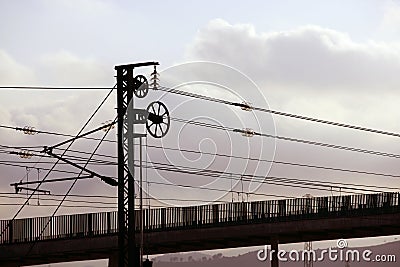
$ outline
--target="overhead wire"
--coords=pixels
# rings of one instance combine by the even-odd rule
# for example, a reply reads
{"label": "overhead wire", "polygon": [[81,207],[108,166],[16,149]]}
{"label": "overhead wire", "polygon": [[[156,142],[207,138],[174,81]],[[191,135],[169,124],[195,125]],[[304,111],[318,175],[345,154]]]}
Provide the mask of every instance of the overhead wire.
{"label": "overhead wire", "polygon": [[[279,139],[287,141],[291,141],[333,148],[341,149],[358,152],[376,155],[382,156],[386,156],[398,158],[396,154],[367,150],[335,145],[323,143],[306,140],[284,137],[277,136],[260,133],[255,132],[254,134],[266,137],[270,137]],[[303,119],[321,123],[329,124],[337,126],[359,130],[365,130],[381,134],[392,135],[384,131],[377,130],[361,127],[325,121],[313,118],[309,118],[301,116],[295,114],[283,113],[279,113],[279,114],[274,111],[268,110],[259,110],[261,111],[273,113],[277,115],[292,117],[299,119]],[[206,127],[223,130],[228,130],[232,131],[237,130],[233,128],[210,124],[199,122],[193,122],[190,124]],[[228,104],[229,101],[221,100],[205,96],[197,95],[194,97],[201,99],[215,102],[219,103]],[[181,94],[184,95],[193,97],[194,95],[190,93],[189,94],[183,93]],[[179,119],[174,120],[181,122],[185,122],[185,120]],[[237,103],[232,105],[242,106],[242,104],[237,105]],[[391,136],[397,136],[396,134]],[[259,108],[253,108],[256,109],[261,109]],[[362,172],[360,173],[367,174]],[[351,126],[353,127],[346,127]]]}
{"label": "overhead wire", "polygon": [[384,135],[395,137],[400,137],[400,133],[386,131],[359,126],[331,121],[304,116],[291,113],[284,112],[258,107],[253,107],[245,103],[233,102],[213,97],[206,96],[198,94],[161,86],[157,89],[162,91],[179,95],[190,97],[212,102],[225,104],[227,105],[234,106],[251,109],[268,113],[281,116],[314,122],[333,126],[345,128],[367,132]]}
{"label": "overhead wire", "polygon": [[[400,155],[396,154],[389,153],[370,150],[346,146],[336,145],[327,143],[319,142],[308,140],[294,138],[268,134],[252,131],[251,134],[253,135],[271,138],[287,141],[301,143],[311,145],[331,148],[336,149],[349,151],[361,153],[381,156],[395,158],[400,158]],[[194,120],[189,120],[179,119],[179,123],[180,122],[196,125],[196,126],[212,128],[221,130],[230,131],[238,133],[247,133],[247,131],[242,129],[238,129],[230,127],[227,127],[209,123],[199,123],[192,121]],[[175,120],[172,117],[171,120]]]}
{"label": "overhead wire", "polygon": [[[377,188],[393,190],[397,190],[399,188],[389,187],[383,187],[378,185],[372,186],[367,185],[363,184],[345,183],[338,183],[332,182],[327,186],[331,187],[333,183],[334,184],[345,185],[350,185],[360,187],[373,188]],[[107,161],[101,160],[103,161],[98,162],[98,164],[111,165],[116,165],[117,163],[115,162]],[[299,179],[303,182],[312,182],[316,183],[320,182],[321,183],[327,183],[326,181],[322,181],[314,180],[313,181],[309,180]],[[387,176],[393,177],[397,177],[399,176],[389,174],[369,173],[368,174]],[[164,163],[152,162],[153,164],[157,165],[167,165],[168,167],[172,167],[172,165],[168,165]],[[202,175],[209,172],[213,173],[213,170],[201,170],[202,171]],[[184,166],[178,166],[181,171],[182,167],[184,169],[190,169],[190,167]],[[364,172],[353,170],[349,170],[352,172],[362,173],[366,173],[368,172]],[[230,173],[230,175],[239,175],[241,174],[234,173]],[[320,167],[326,169],[326,167],[320,166],[311,166],[314,167]],[[226,172],[222,173],[220,173],[217,175],[227,174]],[[161,169],[156,167],[152,167],[150,168],[157,169]],[[288,163],[291,164],[297,165],[299,164],[292,163]],[[356,190],[356,187],[351,189]],[[77,158],[81,159],[83,158],[79,157]],[[305,167],[311,167],[309,166],[305,165],[307,166]],[[199,171],[200,170],[195,170],[195,171]],[[74,159],[73,157],[70,159]]]}
{"label": "overhead wire", "polygon": [[[397,133],[364,127],[360,126],[342,123],[320,119],[296,114],[269,109],[260,107],[253,107],[245,103],[234,102],[226,100],[180,90],[163,86],[160,86],[156,89],[158,90],[179,95],[190,97],[212,102],[226,104],[226,105],[235,106],[243,108],[248,108],[259,111],[281,116],[314,122],[339,127],[368,132],[396,137],[400,137],[400,133]],[[109,87],[66,87],[44,86],[0,86],[0,89],[34,89],[49,90],[53,89],[64,90],[80,90],[84,89],[89,90],[101,90],[114,89]]]}
{"label": "overhead wire", "polygon": [[[361,184],[347,183],[342,183],[330,182],[329,186],[333,185],[331,184],[350,185],[360,187],[373,188],[377,188],[395,190],[399,189],[400,188],[389,187],[385,187],[377,185],[372,186],[370,185]],[[165,166],[170,167],[174,167],[172,166],[178,167],[178,170],[188,170],[186,169],[192,170],[193,168],[185,166],[172,165],[158,162],[152,162],[155,166],[149,168],[156,169],[160,169],[157,165]],[[195,173],[198,174],[204,175],[207,173],[215,173],[215,170],[211,170],[195,169],[195,171],[201,171],[201,173]],[[117,162],[106,161],[102,161],[96,164],[107,165],[117,165]],[[234,173],[220,172],[222,173],[218,173],[218,175],[233,175],[237,176],[243,174]],[[386,176],[393,177],[400,177],[400,176],[397,176],[389,174],[369,173],[370,174]],[[308,182],[314,182],[327,183],[326,181],[314,180],[313,181],[309,180],[300,179],[301,181]],[[360,171],[356,171],[352,170],[351,172],[358,172]],[[260,178],[260,176],[254,176],[252,177],[256,177]],[[146,169],[150,167],[145,167]],[[1,160],[0,163],[1,165]],[[363,173],[365,172],[360,172]]]}
{"label": "overhead wire", "polygon": [[[77,136],[82,133],[82,132],[86,127],[98,111],[103,105],[106,101],[113,91],[115,87],[114,86],[107,94],[100,104],[91,115],[84,125],[80,130],[77,135]],[[24,203],[17,211],[11,220],[13,220],[19,215],[22,210],[27,204],[32,197],[34,195],[35,191],[33,191],[29,196],[27,200]],[[56,166],[59,160],[58,159],[49,170],[41,181],[43,181],[47,179],[51,172]],[[69,147],[71,147],[75,140],[74,139],[65,149],[61,156],[63,156],[67,151]],[[4,233],[8,228],[6,226],[0,234],[0,237],[2,237]],[[41,183],[39,183],[35,189],[36,190],[38,190],[41,185]]]}
{"label": "overhead wire", "polygon": [[[197,168],[185,167],[185,169],[178,167],[180,166],[175,165],[171,167],[173,165],[164,166],[153,166],[153,168],[162,171],[181,173],[194,175],[198,175],[208,177],[212,177],[222,179],[233,179],[238,181],[257,182],[262,184],[277,185],[285,186],[290,187],[312,189],[314,190],[331,191],[333,186],[329,184],[322,183],[318,183],[308,180],[289,178],[285,177],[263,176],[243,174],[225,172],[214,170],[206,170]],[[338,188],[353,190],[353,191],[341,191],[347,193],[356,193],[356,191],[373,192],[384,192],[379,190],[357,188],[353,187],[349,187],[340,183],[330,183],[335,184],[341,184],[341,186],[335,186]],[[232,178],[228,175],[233,175],[238,178]],[[339,191],[336,188],[335,191]]]}
{"label": "overhead wire", "polygon": [[[78,178],[76,178],[71,184],[67,191],[62,198],[60,202],[50,217],[50,218],[44,226],[40,232],[39,237],[43,234],[45,230],[51,221],[51,217],[52,219],[56,214],[66,199],[68,195],[74,187],[78,180]],[[99,142],[95,148],[93,152],[94,153],[96,152],[102,143],[103,139],[106,137],[109,132],[111,128],[108,128],[104,134],[103,138]],[[33,242],[25,255],[27,256],[32,250],[36,243],[37,242]],[[89,156],[89,157],[83,168],[86,168],[87,165],[90,161],[93,156],[93,154]],[[103,103],[107,100],[108,96],[111,94],[112,90],[110,92],[101,104],[100,107],[101,107]],[[81,169],[80,174],[79,172],[78,176],[79,178],[84,171],[84,169]],[[79,135],[79,133],[76,138],[71,139],[71,143],[75,141]],[[96,114],[99,109],[97,109],[93,116]],[[116,120],[117,119],[114,119],[114,124]]]}
{"label": "overhead wire", "polygon": [[[251,133],[254,135],[280,140],[305,144],[329,148],[354,152],[372,155],[379,156],[394,158],[400,158],[400,154],[397,154],[365,149],[348,146],[337,145],[333,144],[302,139],[283,136],[275,135],[268,134],[255,131]],[[245,130],[231,127],[214,124],[189,120],[178,118],[171,117],[171,120],[177,122],[190,124],[202,127],[205,127],[220,130],[229,131],[237,133],[245,133]],[[42,131],[48,134],[59,134],[64,136],[71,137],[71,135],[61,134],[56,132]],[[99,141],[99,138],[83,137],[85,139]],[[109,142],[116,143],[116,140],[105,139]],[[14,129],[19,127],[5,126],[8,128]]]}
{"label": "overhead wire", "polygon": [[[157,165],[162,167],[164,166],[168,168],[175,168],[179,172],[179,170],[192,172],[194,174],[203,175],[212,174],[221,175],[229,177],[244,177],[251,178],[272,179],[284,179],[290,181],[295,181],[317,183],[329,183],[328,187],[332,187],[332,185],[343,186],[356,186],[351,189],[356,189],[356,187],[377,188],[392,190],[399,190],[399,187],[391,187],[376,185],[359,184],[351,183],[337,182],[316,180],[300,179],[299,178],[281,177],[267,176],[239,173],[229,172],[217,170],[196,168],[187,166],[177,165],[176,164],[172,165],[167,163],[154,162],[150,162],[156,166],[148,167],[158,169]],[[239,181],[241,178],[234,178]],[[253,181],[258,182],[258,180],[250,180]],[[381,190],[377,192],[382,192]],[[163,170],[165,169],[159,168]]]}
{"label": "overhead wire", "polygon": [[[241,159],[251,161],[255,161],[271,163],[278,164],[288,165],[300,167],[311,168],[344,172],[363,174],[369,175],[390,177],[395,178],[400,178],[400,175],[385,173],[374,172],[368,171],[349,169],[326,166],[307,164],[292,162],[272,160],[254,158],[234,155],[230,155],[221,153],[212,153],[203,151],[186,149],[169,147],[162,145],[164,146],[151,145],[147,145],[148,148],[160,149],[167,150],[192,153],[208,155],[214,156],[231,158],[236,159]],[[96,153],[95,156],[117,159],[117,156]],[[77,153],[82,154],[91,154],[88,152],[77,150],[69,149],[69,152]],[[97,160],[98,164],[104,163],[105,164],[117,164],[114,162],[109,162],[105,161]],[[397,156],[400,157],[400,155],[392,154]],[[70,159],[73,159],[72,154]]]}
{"label": "overhead wire", "polygon": [[70,86],[68,87],[62,86],[64,87],[58,86],[0,86],[0,89],[30,89],[49,90],[108,90],[116,88],[114,87],[74,87]]}

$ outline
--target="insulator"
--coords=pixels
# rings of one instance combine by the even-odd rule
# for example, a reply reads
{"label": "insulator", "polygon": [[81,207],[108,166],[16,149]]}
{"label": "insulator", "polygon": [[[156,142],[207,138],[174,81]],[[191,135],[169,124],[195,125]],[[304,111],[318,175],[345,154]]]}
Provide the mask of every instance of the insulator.
{"label": "insulator", "polygon": [[21,157],[19,158],[28,159],[32,158],[33,154],[30,152],[26,150],[24,150],[19,152],[18,151],[18,155]]}
{"label": "insulator", "polygon": [[[106,132],[110,130],[115,128],[115,124],[113,124],[112,123],[114,122],[112,120],[108,120],[108,121],[102,123],[103,126],[107,125],[110,125],[102,129],[102,131]],[[111,125],[108,124],[112,124]]]}
{"label": "insulator", "polygon": [[251,103],[247,102],[242,102],[243,106],[242,104],[241,109],[245,111],[249,111],[253,110],[253,107]]}
{"label": "insulator", "polygon": [[150,77],[151,83],[151,88],[156,91],[159,86],[159,74],[156,69],[156,66],[154,66],[154,70],[151,74],[151,79]]}
{"label": "insulator", "polygon": [[246,137],[253,137],[254,135],[254,130],[253,130],[250,128],[246,128],[242,130],[242,135]]}
{"label": "insulator", "polygon": [[19,130],[22,130],[24,134],[30,135],[34,135],[38,133],[37,132],[35,128],[33,127],[26,126],[22,129]]}

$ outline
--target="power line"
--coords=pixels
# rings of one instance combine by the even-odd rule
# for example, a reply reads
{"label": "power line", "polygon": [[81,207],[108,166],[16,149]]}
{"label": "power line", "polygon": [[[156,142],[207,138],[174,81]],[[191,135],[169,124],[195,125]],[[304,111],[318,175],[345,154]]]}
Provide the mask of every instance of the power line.
{"label": "power line", "polygon": [[[328,182],[319,180],[311,180],[294,178],[282,177],[265,176],[259,175],[245,174],[229,172],[209,169],[205,170],[205,169],[196,168],[192,167],[177,165],[173,165],[165,163],[155,162],[149,162],[156,165],[157,170],[157,165],[175,168],[176,170],[180,170],[184,171],[188,170],[194,174],[202,175],[210,173],[217,175],[223,175],[226,177],[244,177],[251,178],[272,179],[284,179],[292,182],[293,181],[307,182],[316,183],[328,183]],[[396,187],[390,187],[375,185],[358,184],[352,183],[333,182],[329,182],[330,184],[327,186],[332,187],[332,185],[349,186],[363,187],[370,188],[377,188],[393,190],[400,190]],[[242,180],[239,178],[235,178],[235,180]],[[155,168],[150,166],[149,168]],[[257,181],[259,180],[254,180]]]}
{"label": "power line", "polygon": [[354,173],[372,175],[380,176],[384,176],[396,178],[400,178],[400,175],[398,175],[383,173],[372,172],[357,170],[350,169],[338,168],[327,166],[314,165],[291,162],[262,159],[232,155],[223,154],[219,153],[212,153],[195,150],[183,149],[174,148],[162,146],[155,146],[149,145],[150,148],[159,148],[167,150],[177,151],[181,152],[185,152],[215,156],[225,157],[253,161],[265,162],[278,164],[289,165],[299,167],[313,168],[320,169],[337,171]]}
{"label": "power line", "polygon": [[[146,200],[163,201],[169,201],[190,202],[195,202],[208,203],[211,202],[203,199],[192,199],[184,198],[186,199],[170,198],[157,198],[145,197],[142,199]],[[64,202],[78,203],[93,204],[115,205],[118,203],[116,202],[108,202],[98,201],[78,200],[66,199]],[[0,193],[0,198],[17,199],[26,199],[26,197],[17,195],[18,196],[12,196],[16,194],[14,193]],[[48,196],[56,196],[52,194],[50,195],[43,195],[42,201],[60,201],[60,199],[55,198],[51,198]],[[85,197],[83,198],[92,197],[89,195],[82,195],[79,197]],[[226,203],[230,201],[228,201],[214,201],[220,203]],[[117,199],[117,197],[112,197],[113,199]],[[70,197],[73,195],[67,195]],[[60,196],[64,196],[62,195],[57,195]],[[10,196],[7,195],[12,195]],[[98,196],[101,197],[103,196]]]}
{"label": "power line", "polygon": [[[385,152],[378,151],[346,146],[337,145],[333,144],[314,141],[277,135],[273,135],[257,132],[251,132],[252,135],[255,135],[270,138],[286,141],[293,142],[329,148],[342,150],[360,153],[372,155],[379,156],[394,158],[400,158],[400,154],[389,153]],[[230,127],[213,124],[209,123],[199,122],[177,118],[171,118],[171,120],[178,122],[191,124],[197,126],[211,128],[213,129],[229,131],[237,133],[246,133],[246,131],[242,129],[238,129]],[[69,137],[73,137],[71,135],[58,133],[56,132],[42,131],[48,134],[56,134]],[[85,139],[99,141],[99,138],[82,137]],[[14,127],[10,126],[0,125],[0,129],[3,126],[13,129],[20,127]],[[104,139],[108,142],[116,143],[115,140]],[[2,146],[9,148],[12,146]]]}
{"label": "power line", "polygon": [[[111,205],[115,205],[118,203],[107,202],[97,201],[79,200],[74,200],[68,199],[64,201],[67,202],[77,203],[94,204],[98,204]],[[25,199],[28,197],[22,196],[10,196],[0,195],[0,198],[17,199]],[[40,200],[49,201],[60,201],[60,199],[46,197],[49,195],[43,195],[44,197]]]}
{"label": "power line", "polygon": [[[42,134],[52,135],[66,137],[75,138],[76,136],[74,135],[61,133],[52,131],[48,131],[40,130],[32,129],[34,130],[29,130],[35,133]],[[0,128],[7,129],[9,129],[19,131],[23,131],[23,128],[19,127],[12,126],[6,125],[0,125]],[[82,139],[97,141],[101,140],[99,139],[101,138],[96,138],[84,136],[83,135]],[[18,147],[21,148],[35,148],[44,147],[42,146],[28,146],[26,147],[22,146]],[[106,142],[110,142],[114,143],[117,141],[115,140],[107,139],[103,140]],[[8,148],[12,147],[13,146],[8,146],[0,145],[0,146]]]}
{"label": "power line", "polygon": [[[376,173],[368,172],[353,170],[348,170],[331,168],[331,167],[308,165],[294,163],[288,162],[276,162],[279,163],[288,164],[296,166],[307,167],[312,167],[316,168],[329,169],[345,171],[360,173],[366,174],[377,175],[399,178],[400,176],[392,175],[393,174]],[[391,189],[397,190],[398,188],[389,187],[375,186],[364,185],[348,183],[339,183],[331,182],[331,184],[349,185],[361,187],[377,188],[388,189],[393,190]],[[98,164],[105,165],[115,165],[116,163],[117,162],[105,161],[99,161]],[[170,167],[173,165],[164,164],[166,163],[153,162],[153,164],[157,165],[161,165]],[[316,182],[327,183],[324,181],[318,181],[302,180],[300,181],[309,182]],[[181,169],[186,169],[191,168],[184,166],[178,166],[180,170]],[[208,171],[201,170],[203,174],[206,172],[216,172],[212,170],[206,170]],[[229,173],[232,175],[236,175],[237,176],[242,174],[233,173]],[[227,174],[226,172],[222,173],[220,173],[217,175]],[[71,159],[74,159],[74,157],[70,156]],[[156,169],[158,168],[156,167],[150,167]],[[79,159],[83,159],[84,158],[78,157]],[[200,152],[198,151],[191,151],[194,152]],[[194,171],[198,171],[200,170],[196,170]],[[227,156],[229,155],[224,155]],[[271,162],[273,161],[268,161]]]}
{"label": "power line", "polygon": [[284,112],[258,107],[253,107],[245,103],[232,102],[230,101],[202,95],[183,91],[175,89],[164,87],[160,87],[157,89],[166,92],[180,95],[199,99],[212,102],[226,104],[226,105],[235,106],[251,110],[254,110],[268,113],[281,116],[303,120],[324,124],[339,127],[362,131],[395,137],[400,137],[400,134],[392,132],[380,130],[364,127],[342,123],[336,122],[304,116],[290,113]]}
{"label": "power line", "polygon": [[[97,108],[96,109],[91,115],[84,125],[80,130],[77,135],[81,134],[81,133],[86,127],[98,111],[103,105],[106,101],[113,91],[113,87],[108,93]],[[27,200],[24,203],[18,210],[11,220],[14,220],[19,214],[22,210],[27,204],[34,194],[35,192],[34,190],[29,196]],[[48,170],[48,171],[42,180],[43,181],[49,176],[51,172],[55,167],[57,165],[58,161]],[[62,156],[66,153],[69,147],[71,147],[75,140],[73,140],[67,147],[62,154]],[[0,234],[0,238],[8,228],[6,226]],[[40,182],[35,189],[36,191],[41,186]]]}
{"label": "power line", "polygon": [[[283,164],[301,167],[313,168],[338,171],[355,173],[371,175],[398,178],[400,177],[399,175],[389,174],[383,173],[371,172],[356,170],[347,169],[322,166],[306,164],[295,163],[291,162],[277,161],[258,159],[223,154],[214,153],[210,153],[197,151],[185,149],[180,149],[164,147],[157,146],[153,146],[149,145],[149,147],[154,148],[159,148],[179,151],[183,152],[187,152],[207,154],[217,156],[221,156],[235,158],[250,160],[256,160],[260,162],[269,162],[279,164]],[[92,160],[94,164],[115,165],[116,162],[105,161],[101,160]],[[109,155],[99,154],[94,154],[96,155],[105,157],[116,158]],[[74,150],[69,151],[74,152],[86,154],[91,154],[82,151]],[[72,160],[78,158],[85,160],[86,159],[82,157],[70,156]]]}
{"label": "power line", "polygon": [[[161,149],[182,152],[201,154],[215,156],[232,158],[237,159],[241,159],[251,161],[255,161],[273,163],[278,164],[289,165],[298,167],[313,168],[319,169],[336,171],[354,173],[370,175],[378,176],[382,176],[396,178],[400,178],[400,175],[391,174],[385,173],[373,172],[358,170],[351,169],[339,168],[328,166],[315,165],[299,163],[293,162],[281,161],[262,159],[232,155],[225,154],[219,153],[213,153],[187,149],[175,148],[163,146],[152,145],[148,145],[149,148]],[[97,156],[112,158],[116,158],[116,156],[101,154],[96,153]],[[81,151],[77,150],[71,150],[68,151],[77,153],[88,154],[88,152]],[[400,155],[396,155],[400,157]]]}
{"label": "power line", "polygon": [[[101,209],[110,208],[108,207],[96,206],[90,205],[86,206],[82,205],[76,206],[78,205],[62,205],[63,208],[92,208]],[[29,206],[47,207],[56,207],[59,205],[53,204],[39,204],[41,205],[30,204]],[[24,204],[22,203],[16,204],[12,203],[0,203],[0,206],[20,206]]]}
{"label": "power line", "polygon": [[[157,162],[152,162],[155,166],[146,168],[166,170],[156,166],[159,165],[170,167],[178,167],[179,170],[189,170],[189,171],[193,170],[197,172],[201,171],[201,175],[204,175],[206,173],[215,173],[215,170],[209,170],[195,169],[190,167],[184,166],[173,165]],[[377,185],[373,186],[362,184],[346,183],[342,183],[330,182],[329,188],[333,184],[344,185],[350,185],[360,187],[373,188],[377,188],[393,190],[398,190],[398,188],[390,187],[386,187]],[[395,175],[387,174],[371,173],[352,170],[345,170],[347,171],[359,173],[365,173],[369,174],[387,176],[396,178],[400,177]],[[235,173],[221,172],[217,174],[220,175],[250,176],[251,175],[246,175]],[[116,162],[110,162],[104,161],[97,164],[106,165],[116,165]],[[317,180],[312,181],[310,180],[299,179],[304,182],[315,182],[326,183],[328,182]],[[303,167],[314,167],[326,169],[330,169],[331,168],[320,166],[316,166],[300,165]],[[292,164],[296,166],[299,164],[293,163],[283,162],[286,164]],[[254,177],[263,178],[265,177],[259,176],[251,176]],[[1,165],[1,160],[0,163]],[[198,174],[200,173],[195,173]],[[360,189],[355,189],[358,190]]]}
{"label": "power line", "polygon": [[[225,100],[207,96],[183,91],[171,88],[161,86],[157,88],[158,90],[179,95],[190,97],[212,102],[226,104],[226,105],[235,106],[252,110],[254,110],[281,116],[314,122],[333,126],[368,132],[396,137],[400,137],[400,134],[392,132],[375,129],[354,125],[342,123],[331,121],[310,117],[300,115],[291,113],[285,112],[259,107],[253,107],[245,103],[232,102]],[[61,90],[101,90],[114,89],[109,87],[69,87],[35,86],[0,86],[0,89],[31,89],[50,90],[54,89]]]}
{"label": "power line", "polygon": [[[38,169],[49,171],[64,173],[73,174],[79,174],[78,172],[63,170],[61,170],[53,168],[47,168],[41,167]],[[16,164],[10,163],[0,163],[0,165],[10,166],[12,167],[16,167],[25,168],[30,166]]]}
{"label": "power line", "polygon": [[[215,177],[227,179],[231,179],[233,176],[238,177],[238,176],[242,178],[235,178],[235,180],[239,180],[246,176],[247,177],[246,181],[251,178],[251,179],[255,178],[268,179],[268,184],[271,184],[311,189],[309,186],[330,188],[330,190],[325,189],[323,190],[332,191],[332,187],[335,187],[359,191],[380,192],[383,191],[379,191],[370,189],[362,189],[365,188],[376,188],[394,190],[398,190],[398,188],[390,187],[365,185],[350,183],[329,182],[317,180],[309,180],[292,178],[282,177],[261,176],[257,175],[242,174],[234,173],[220,172],[213,170],[209,170],[197,169],[184,166],[175,166],[167,164],[155,162],[151,162],[156,166],[149,166],[145,168],[149,168],[164,171],[179,172],[188,174],[192,174],[211,177]],[[357,188],[351,187],[353,188],[345,187],[349,185],[359,187]],[[257,180],[250,180],[256,182],[260,182]],[[261,182],[266,184],[266,181]],[[354,193],[353,191],[348,193]],[[228,177],[227,175],[232,175]],[[278,179],[280,181],[275,181]]]}
{"label": "power line", "polygon": [[48,90],[108,90],[113,89],[115,88],[107,87],[67,87],[47,86],[0,86],[0,89],[29,89]]}
{"label": "power line", "polygon": [[294,138],[268,134],[252,131],[250,132],[246,130],[241,129],[237,129],[229,127],[220,126],[215,124],[205,123],[199,124],[196,122],[190,120],[186,120],[180,119],[180,122],[191,124],[202,127],[219,126],[213,128],[227,131],[231,131],[236,133],[249,134],[259,136],[287,141],[294,142],[311,145],[331,148],[336,149],[349,151],[380,156],[396,158],[400,158],[400,155],[396,154],[389,153],[370,150],[357,148],[353,147],[336,145],[327,143],[319,142],[308,140]]}
{"label": "power line", "polygon": [[[95,148],[92,154],[92,155],[90,155],[85,164],[78,175],[78,178],[75,179],[70,186],[60,202],[41,231],[38,237],[42,236],[42,235],[54,216],[55,216],[58,211],[77,182],[79,177],[80,177],[85,170],[84,169],[90,161],[94,154],[98,149],[102,143],[103,140],[109,132],[111,128],[108,128],[103,137]],[[98,109],[97,108],[90,119],[94,117],[94,116],[103,104],[107,99],[110,94],[111,94],[112,90],[111,90],[104,100],[103,100]],[[36,243],[34,241],[25,255],[27,256],[32,250]],[[75,137],[77,138],[72,138],[70,141],[71,143],[78,139],[79,134]],[[114,124],[116,120],[115,118],[114,122]],[[104,181],[100,176],[99,177]]]}
{"label": "power line", "polygon": [[[353,151],[361,152],[361,151],[353,150],[356,148],[352,148],[340,146],[329,144],[322,143],[306,140],[297,139],[285,137],[274,136],[261,133],[256,133],[255,131],[254,135],[258,135],[266,137],[270,137],[280,139],[287,141],[292,141],[322,146],[326,146],[328,147],[341,149]],[[199,126],[207,127],[217,129],[224,130],[228,130],[237,132],[241,132],[243,131],[232,128],[222,126],[198,122],[195,122],[191,121],[191,125],[192,124]],[[185,122],[185,120],[175,118],[176,121]],[[362,154],[363,153],[370,152],[372,151],[366,150],[362,150]],[[384,154],[388,155],[390,154],[386,153]]]}
{"label": "power line", "polygon": [[[232,179],[240,181],[241,180],[251,182],[258,182],[264,184],[277,185],[290,187],[310,189],[314,190],[331,191],[338,191],[332,189],[336,187],[351,190],[371,192],[384,192],[370,189],[357,188],[345,186],[347,184],[331,182],[331,184],[342,185],[340,186],[334,186],[324,183],[328,182],[322,182],[318,183],[313,181],[300,179],[290,178],[284,177],[264,176],[243,174],[223,172],[215,170],[206,170],[194,168],[179,166],[169,167],[173,165],[164,164],[168,167],[158,166],[153,166],[152,168],[162,171],[166,171],[173,172],[210,177],[225,179]],[[341,192],[350,193],[355,193],[355,191],[345,191],[341,190]],[[254,179],[255,178],[260,178],[264,180]],[[236,177],[238,178],[232,178],[232,175]],[[318,187],[323,187],[323,189],[317,188]]]}
{"label": "power line", "polygon": [[[182,187],[199,189],[203,190],[216,191],[223,192],[227,192],[229,191],[223,189],[217,188],[202,187],[183,184],[174,184],[164,183],[154,182],[150,182],[148,183],[155,184],[169,186],[175,186]],[[279,197],[292,198],[285,195],[268,194],[258,193],[253,192],[248,194],[252,195],[267,196]],[[329,191],[325,189],[324,189],[306,186],[299,186],[294,184],[292,187],[304,188],[316,190]],[[81,197],[86,197],[84,198],[91,197],[114,198],[116,197],[106,196],[102,195],[102,196],[79,195],[72,195],[70,196]],[[169,200],[182,201],[188,201],[190,200],[174,199],[157,199],[156,197],[155,201]],[[281,185],[287,186],[287,185],[283,183],[269,182],[270,184]],[[232,191],[235,193],[241,193],[241,191]],[[346,191],[342,190],[340,191],[346,193]],[[205,176],[211,176],[209,175],[202,175]],[[192,200],[195,201],[201,201],[199,200]],[[287,179],[285,178],[279,178],[282,179]],[[353,192],[347,192],[350,193],[355,193]],[[371,190],[366,190],[369,191],[373,191]],[[58,195],[61,196],[65,196],[63,195]],[[168,169],[164,169],[162,170],[166,170]],[[235,178],[236,180],[239,178]],[[269,181],[264,181],[267,182]],[[397,188],[392,188],[395,189]]]}

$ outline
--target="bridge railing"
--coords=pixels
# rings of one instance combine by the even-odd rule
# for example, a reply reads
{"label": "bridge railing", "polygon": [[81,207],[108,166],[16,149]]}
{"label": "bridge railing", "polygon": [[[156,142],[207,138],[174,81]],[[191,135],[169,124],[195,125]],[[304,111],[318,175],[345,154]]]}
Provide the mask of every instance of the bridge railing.
{"label": "bridge railing", "polygon": [[[306,198],[301,198],[246,202],[233,202],[187,207],[174,207],[151,209],[144,210],[143,217],[146,231],[160,231],[179,228],[206,227],[219,224],[224,225],[243,223],[272,222],[286,220],[299,220],[311,218],[318,218],[344,216],[356,216],[366,214],[375,214],[393,212],[400,212],[400,206],[399,193],[384,192],[386,193],[363,195],[352,195]],[[66,215],[51,217],[43,217],[9,220],[0,220],[0,244],[27,242],[39,240],[107,235],[116,233],[118,229],[117,212],[108,212]],[[136,225],[139,230],[140,212],[136,210]]]}
{"label": "bridge railing", "polygon": [[102,212],[100,213],[79,214],[69,215],[64,215],[52,217],[41,217],[0,221],[0,244],[22,242],[30,242],[38,240],[79,237],[111,234],[117,231],[117,212]]}
{"label": "bridge railing", "polygon": [[[249,221],[255,222],[260,221],[273,221],[303,219],[315,217],[336,216],[344,215],[347,216],[385,212],[400,211],[399,200],[399,193],[381,193],[383,194],[359,195],[350,195],[323,197],[286,199],[250,202],[236,202],[219,204],[188,207],[174,207],[149,210],[145,210],[144,215],[145,224],[148,230],[152,230],[185,227],[195,227],[222,223],[226,224],[246,223]],[[138,222],[140,219],[137,215]]]}

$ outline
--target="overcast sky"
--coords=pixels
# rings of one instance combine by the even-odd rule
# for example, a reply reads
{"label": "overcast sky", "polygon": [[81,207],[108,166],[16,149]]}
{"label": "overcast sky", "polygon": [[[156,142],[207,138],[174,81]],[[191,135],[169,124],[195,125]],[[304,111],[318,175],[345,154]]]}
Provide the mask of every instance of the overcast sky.
{"label": "overcast sky", "polygon": [[[39,0],[35,1],[12,1],[0,0],[0,86],[16,85],[39,86],[114,86],[114,65],[153,60],[160,62],[161,84],[168,84],[167,76],[178,73],[187,81],[216,82],[224,86],[185,87],[181,88],[221,98],[246,100],[256,105],[298,114],[395,132],[400,132],[400,116],[397,109],[400,96],[400,0],[304,1],[200,1],[104,1],[100,0],[64,1]],[[399,164],[393,159],[277,141],[243,137],[174,123],[162,145],[240,155],[326,166],[395,174],[400,174]],[[186,102],[186,98],[164,95],[159,92],[149,92],[153,96],[137,104],[145,108],[150,100],[161,98],[175,118],[193,119],[238,128],[254,127],[266,133],[400,154],[400,146],[396,138],[344,129],[258,113],[243,114],[236,109],[199,101]],[[77,132],[106,94],[106,91],[18,90],[0,89],[0,124],[12,126],[33,126],[38,129],[73,134]],[[245,167],[231,162],[164,151],[163,156],[149,148],[149,158],[187,166],[202,168],[210,166],[230,172],[241,172],[252,170],[257,174],[317,180],[400,187],[399,179],[283,166],[278,164],[254,166],[247,162]],[[18,146],[55,144],[64,138],[41,135],[27,136],[0,128],[0,145]],[[300,197],[305,194],[322,195],[339,193],[268,185],[257,187],[257,193],[267,194],[272,192],[282,195]],[[13,192],[9,184],[25,177],[26,169],[0,165],[0,192]],[[74,188],[73,193],[117,195],[115,190],[97,181],[84,181]],[[112,95],[88,129],[96,127],[115,116],[115,95]],[[18,217],[50,215],[55,208],[29,205]],[[188,78],[179,64],[195,61],[207,61],[219,63],[214,65],[196,65]],[[0,219],[8,219],[16,213],[18,206],[0,206]],[[92,208],[61,208],[60,213],[99,211]],[[81,141],[73,148],[90,151],[96,144]],[[45,187],[56,193],[64,193],[69,184]],[[115,145],[106,143],[99,151],[115,155]],[[193,192],[175,191],[171,188],[170,193],[183,197],[193,196]],[[24,160],[2,153],[1,160],[18,161],[24,164]],[[150,193],[157,197],[164,197],[162,188],[153,187]],[[0,198],[0,203],[21,203],[22,200]],[[114,169],[98,167],[97,171],[115,175]],[[148,139],[148,144],[161,144],[161,140]],[[102,261],[88,266],[106,266],[106,262]],[[366,241],[354,241],[354,245],[363,245]],[[153,70],[144,68],[143,73],[147,75]],[[108,138],[115,140],[115,129]],[[30,173],[30,179],[37,179],[34,173]],[[231,196],[225,196],[224,200],[231,200]],[[198,191],[196,197],[204,196]],[[34,156],[29,162],[38,160]]]}

